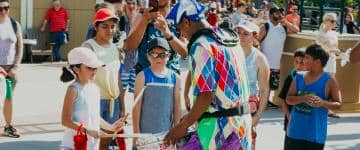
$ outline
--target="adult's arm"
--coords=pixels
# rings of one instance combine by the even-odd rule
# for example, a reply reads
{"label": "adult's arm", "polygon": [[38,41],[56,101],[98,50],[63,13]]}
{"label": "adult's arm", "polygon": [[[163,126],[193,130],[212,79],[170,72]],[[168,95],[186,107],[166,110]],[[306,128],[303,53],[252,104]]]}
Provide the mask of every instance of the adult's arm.
{"label": "adult's arm", "polygon": [[258,52],[259,56],[257,62],[257,67],[259,86],[259,97],[260,101],[259,108],[253,118],[253,126],[256,126],[266,108],[268,102],[270,90],[269,85],[270,68],[264,55],[260,52]]}
{"label": "adult's arm", "polygon": [[65,25],[66,25],[65,30],[67,32],[69,28],[70,20],[69,16],[67,11],[65,9],[65,14],[66,12],[65,17],[65,22],[66,20]]}
{"label": "adult's arm", "polygon": [[176,78],[176,82],[174,94],[174,102],[173,111],[174,121],[174,125],[178,124],[180,122],[181,114],[181,97],[180,93],[182,93],[182,88],[181,90],[182,85],[182,81],[180,77],[178,75]]}
{"label": "adult's arm", "polygon": [[194,103],[194,105],[188,114],[184,116],[182,121],[178,124],[173,127],[167,134],[163,140],[165,144],[172,144],[177,141],[182,137],[185,135],[187,128],[197,121],[206,110],[211,103],[212,101],[212,97],[215,95],[211,92],[206,92],[202,93],[199,93]]}
{"label": "adult's arm", "polygon": [[21,27],[19,23],[17,21],[16,25],[17,23],[17,29],[18,29],[16,34],[17,40],[16,49],[15,58],[14,66],[15,70],[16,68],[21,62],[23,55],[23,39]]}
{"label": "adult's arm", "polygon": [[66,20],[66,24],[65,31],[67,32],[69,30],[70,20],[68,20],[70,19]]}
{"label": "adult's arm", "polygon": [[128,36],[124,44],[124,50],[126,50],[128,51],[137,49],[142,40],[146,30],[148,24],[151,20],[152,17],[151,16],[150,9],[145,9],[143,14],[139,14],[135,17],[134,21],[133,26],[130,31]]}
{"label": "adult's arm", "polygon": [[360,62],[360,41],[358,42],[357,43],[351,52],[350,57],[350,61],[351,63],[355,63]]}
{"label": "adult's arm", "polygon": [[300,31],[298,26],[295,25],[289,22],[285,19],[283,19],[282,23],[285,27],[286,25],[287,31],[287,33],[291,34],[294,33],[298,33]]}
{"label": "adult's arm", "polygon": [[163,16],[159,13],[157,13],[157,17],[155,19],[155,27],[159,30],[160,30],[163,36],[167,39],[171,38],[171,35],[173,39],[169,41],[168,41],[170,45],[173,49],[173,50],[178,53],[183,57],[181,58],[186,58],[188,54],[188,52],[186,44],[187,44],[186,41],[183,41],[178,38],[179,37],[174,36],[174,33],[171,32],[169,28],[168,24],[164,16]]}
{"label": "adult's arm", "polygon": [[42,25],[40,29],[41,32],[44,32],[45,30],[45,28],[47,24],[50,19],[50,10],[48,10],[45,17]]}
{"label": "adult's arm", "polygon": [[45,28],[48,22],[49,21],[45,19],[43,22],[42,27],[41,25],[40,31],[43,32],[45,31]]}
{"label": "adult's arm", "polygon": [[190,112],[191,106],[189,95],[189,92],[191,84],[191,74],[189,71],[186,77],[185,83],[184,94],[185,106],[188,112],[189,110]]}

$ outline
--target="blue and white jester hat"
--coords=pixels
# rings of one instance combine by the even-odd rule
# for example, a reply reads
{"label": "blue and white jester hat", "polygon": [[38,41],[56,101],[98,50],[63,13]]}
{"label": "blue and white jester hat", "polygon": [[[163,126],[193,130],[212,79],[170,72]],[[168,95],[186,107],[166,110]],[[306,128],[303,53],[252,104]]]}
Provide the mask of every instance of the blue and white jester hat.
{"label": "blue and white jester hat", "polygon": [[175,4],[175,6],[171,9],[169,15],[168,13],[167,19],[169,22],[170,23],[174,25],[178,25],[184,17],[185,18],[194,21],[200,20],[205,18],[204,12],[206,8],[206,6],[196,0],[179,0],[179,2]]}

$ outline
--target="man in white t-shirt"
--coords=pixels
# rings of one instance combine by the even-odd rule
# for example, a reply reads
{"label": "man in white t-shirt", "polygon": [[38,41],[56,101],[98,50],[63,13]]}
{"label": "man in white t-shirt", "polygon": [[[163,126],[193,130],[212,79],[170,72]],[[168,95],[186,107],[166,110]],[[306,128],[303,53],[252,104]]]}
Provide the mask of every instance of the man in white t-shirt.
{"label": "man in white t-shirt", "polygon": [[269,21],[261,25],[258,40],[261,41],[261,50],[266,57],[270,66],[270,89],[275,91],[279,87],[280,77],[280,63],[281,57],[283,50],[287,33],[296,33],[300,31],[297,26],[290,23],[286,20],[283,13],[280,8],[272,7],[269,12]]}

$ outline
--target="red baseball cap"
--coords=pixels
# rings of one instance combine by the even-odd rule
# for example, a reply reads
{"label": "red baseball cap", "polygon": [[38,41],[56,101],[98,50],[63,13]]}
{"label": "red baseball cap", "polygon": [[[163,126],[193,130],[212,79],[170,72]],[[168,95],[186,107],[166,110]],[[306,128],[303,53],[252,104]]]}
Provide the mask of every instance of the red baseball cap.
{"label": "red baseball cap", "polygon": [[107,8],[101,8],[103,9],[99,9],[96,13],[93,21],[94,25],[96,22],[102,21],[100,22],[105,21],[111,19],[115,19],[117,23],[118,20],[119,22],[119,19],[111,9]]}

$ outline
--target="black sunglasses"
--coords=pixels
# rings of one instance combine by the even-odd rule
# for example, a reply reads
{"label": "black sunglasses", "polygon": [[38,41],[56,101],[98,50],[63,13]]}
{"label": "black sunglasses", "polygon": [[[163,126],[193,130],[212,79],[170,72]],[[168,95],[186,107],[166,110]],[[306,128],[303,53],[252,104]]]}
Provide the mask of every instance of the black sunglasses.
{"label": "black sunglasses", "polygon": [[159,53],[151,52],[147,54],[149,55],[149,56],[154,59],[158,58],[162,58],[163,59],[169,56],[169,53],[167,52]]}
{"label": "black sunglasses", "polygon": [[5,11],[3,10],[8,11],[9,10],[9,6],[4,6],[6,7],[0,7],[0,12]]}
{"label": "black sunglasses", "polygon": [[329,20],[330,22],[334,24],[336,21],[334,20]]}

